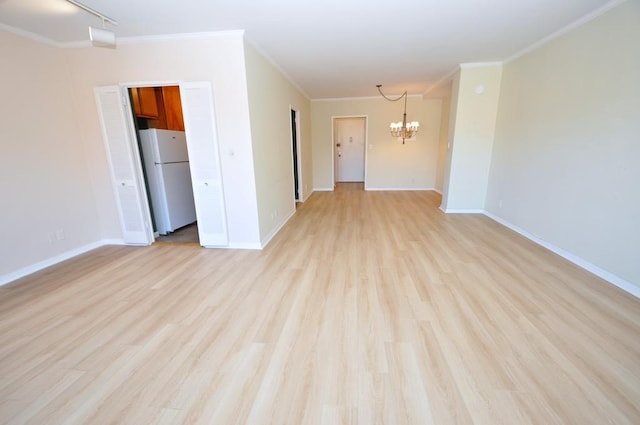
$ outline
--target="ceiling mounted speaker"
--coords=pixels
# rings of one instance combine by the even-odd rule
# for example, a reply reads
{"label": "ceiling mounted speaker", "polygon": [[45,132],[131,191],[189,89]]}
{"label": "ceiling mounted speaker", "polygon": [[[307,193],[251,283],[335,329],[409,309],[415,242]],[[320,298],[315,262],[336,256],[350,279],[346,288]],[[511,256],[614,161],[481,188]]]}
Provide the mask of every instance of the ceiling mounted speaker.
{"label": "ceiling mounted speaker", "polygon": [[106,47],[115,48],[116,46],[115,34],[113,32],[103,29],[93,27],[89,26],[89,35],[93,45],[97,47]]}

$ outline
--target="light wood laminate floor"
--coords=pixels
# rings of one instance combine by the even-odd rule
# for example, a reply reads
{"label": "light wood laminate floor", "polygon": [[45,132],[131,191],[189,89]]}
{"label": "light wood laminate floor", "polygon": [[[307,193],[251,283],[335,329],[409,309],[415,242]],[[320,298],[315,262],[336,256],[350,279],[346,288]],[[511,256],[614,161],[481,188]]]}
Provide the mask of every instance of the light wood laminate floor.
{"label": "light wood laminate floor", "polygon": [[183,227],[173,232],[166,235],[160,235],[156,238],[155,243],[194,243],[199,245],[199,239],[198,232],[197,223],[194,223]]}
{"label": "light wood laminate floor", "polygon": [[0,288],[0,423],[67,424],[441,424],[640,424],[640,301],[480,215],[446,215],[437,209],[441,198],[434,192],[372,192],[341,190],[331,193],[314,193],[264,251],[206,250],[191,244],[159,244],[148,247],[105,247]]}

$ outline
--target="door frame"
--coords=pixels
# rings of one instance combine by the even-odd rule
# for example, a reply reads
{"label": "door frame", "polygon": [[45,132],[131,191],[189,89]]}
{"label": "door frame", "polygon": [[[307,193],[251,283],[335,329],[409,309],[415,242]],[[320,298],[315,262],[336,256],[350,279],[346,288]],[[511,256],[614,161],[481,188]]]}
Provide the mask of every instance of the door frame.
{"label": "door frame", "polygon": [[[217,132],[213,89],[209,81],[147,81],[143,82],[121,83],[94,87],[97,110],[103,133],[103,138],[112,178],[112,183],[125,244],[148,245],[156,241],[153,232],[148,193],[146,189],[133,109],[128,90],[134,87],[159,87],[176,85],[180,88],[183,116],[185,120],[185,131],[194,137],[190,143],[187,135],[187,148],[190,154],[193,149],[214,148],[213,155],[217,164],[217,170],[214,176],[211,167],[197,168],[198,174],[202,180],[199,195],[208,201],[211,209],[211,200],[219,209],[221,226],[211,226],[213,222],[205,221],[209,225],[207,232],[199,225],[198,232],[200,245],[206,247],[225,247],[229,245],[223,182]],[[112,130],[119,132],[121,138],[120,149],[127,152],[126,169],[131,176],[127,179],[117,182],[110,150],[113,146],[109,134],[111,127],[106,125],[105,116],[102,109],[104,104],[101,94],[118,93],[117,100],[118,114],[117,121],[119,128]],[[130,237],[131,242],[126,242],[125,222],[117,188],[128,185],[136,190],[136,213],[145,231],[137,231],[136,238]],[[205,91],[211,114],[200,115],[186,112],[193,105],[193,101],[185,103],[189,108],[184,108],[186,90],[193,94],[193,90]],[[209,220],[209,216],[201,213],[196,198],[196,218]],[[193,162],[190,160],[190,171],[193,179],[194,169]],[[196,196],[196,184],[191,184],[195,200]],[[210,146],[201,143],[210,139],[214,142]],[[208,169],[209,174],[201,172]],[[211,198],[212,194],[218,199]],[[113,118],[108,122],[115,122]],[[192,128],[187,132],[187,127]],[[187,122],[191,123],[188,127]]]}
{"label": "door frame", "polygon": [[368,115],[346,115],[342,116],[331,116],[331,129],[332,157],[332,190],[335,190],[336,184],[336,165],[335,163],[336,157],[335,123],[337,119],[354,118],[364,118],[365,122],[364,147],[364,189],[367,190],[367,167],[368,145]]}
{"label": "door frame", "polygon": [[148,87],[179,86],[179,82],[175,81],[166,81],[160,82],[147,81],[143,82],[119,83],[121,94],[124,100],[124,104],[126,116],[126,124],[129,130],[130,147],[134,156],[134,167],[137,179],[136,181],[138,189],[143,196],[142,208],[145,219],[148,223],[148,246],[157,240],[152,225],[153,221],[149,204],[149,195],[146,188],[142,166],[142,161],[138,146],[138,136],[136,132],[136,124],[134,120],[135,113],[131,104],[129,93],[129,89],[133,88]]}
{"label": "door frame", "polygon": [[[151,224],[152,220],[148,194],[146,188],[142,166],[143,167],[138,146],[138,136],[136,132],[135,116],[129,95],[129,88],[150,87],[177,86],[181,89],[186,85],[198,82],[179,81],[172,80],[168,81],[151,81],[122,83],[116,84],[120,89],[124,104],[125,119],[129,134],[130,151],[132,151],[134,162],[134,170],[136,178],[136,184],[143,198],[142,203],[142,213],[144,218],[147,223],[147,245],[153,244],[156,238]],[[223,211],[224,219],[224,226],[227,227],[226,218],[226,211]],[[220,188],[223,192],[222,178],[220,178]],[[187,147],[189,150],[189,140],[187,136]],[[228,245],[228,239],[225,244],[219,246],[224,246]],[[195,198],[195,188],[192,188]],[[215,117],[213,123],[215,130]],[[202,247],[202,240],[199,241]]]}
{"label": "door frame", "polygon": [[[296,132],[295,136],[296,144],[295,148],[296,154],[296,158],[294,158],[293,147],[293,131],[291,137],[291,150],[292,166],[293,168],[294,161],[297,168],[297,182],[294,180],[294,188],[296,183],[298,187],[298,198],[296,199],[294,192],[294,211],[296,202],[304,202],[305,195],[306,195],[303,184],[302,169],[302,158],[300,134],[300,113],[298,109],[291,105],[289,107],[289,112],[290,128],[293,130],[291,112],[294,112],[295,116],[295,132]],[[293,178],[296,179],[296,174],[292,168]]]}

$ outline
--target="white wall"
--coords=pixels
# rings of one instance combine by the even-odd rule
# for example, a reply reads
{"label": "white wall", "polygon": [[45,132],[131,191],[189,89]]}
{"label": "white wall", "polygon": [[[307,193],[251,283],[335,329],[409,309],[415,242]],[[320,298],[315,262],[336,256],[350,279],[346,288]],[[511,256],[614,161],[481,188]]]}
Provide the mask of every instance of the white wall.
{"label": "white wall", "polygon": [[103,238],[91,182],[91,176],[84,149],[85,141],[81,138],[76,119],[66,52],[0,30],[0,51],[2,55],[2,80],[0,84],[0,156],[2,163],[0,170],[0,197],[2,204],[0,211],[0,283],[10,278],[10,274],[32,265],[63,254]]}
{"label": "white wall", "polygon": [[455,82],[457,86],[457,97],[455,107],[451,109],[455,117],[453,121],[453,133],[449,135],[450,147],[448,174],[448,184],[442,206],[445,211],[468,210],[480,210],[484,209],[490,165],[501,80],[502,65],[463,65]]}
{"label": "white wall", "polygon": [[640,287],[640,77],[640,0],[625,3],[593,21],[506,65],[504,70],[486,207],[488,211],[538,237],[587,261],[608,272]]}
{"label": "white wall", "polygon": [[381,97],[332,100],[315,100],[311,101],[312,125],[314,187],[319,190],[333,190],[333,164],[332,118],[343,116],[366,116],[368,126],[365,176],[367,189],[431,189],[435,188],[440,128],[441,99],[428,99],[424,100],[419,97],[410,96],[407,105],[407,121],[420,121],[420,128],[415,140],[407,141],[404,145],[389,134],[389,122],[402,120],[403,106],[402,102],[389,102]]}
{"label": "white wall", "polygon": [[260,226],[260,237],[263,245],[295,211],[295,203],[290,112],[292,108],[298,112],[300,153],[303,157],[300,169],[302,184],[299,189],[301,198],[305,199],[313,188],[311,154],[311,121],[309,100],[298,90],[268,61],[249,44],[245,42],[245,57],[251,128],[255,170],[255,180]]}
{"label": "white wall", "polygon": [[260,241],[248,103],[245,73],[243,36],[241,32],[219,33],[207,39],[162,41],[139,44],[121,44],[116,49],[82,48],[69,50],[70,65],[78,107],[76,119],[80,126],[82,141],[88,152],[98,207],[102,215],[99,225],[105,238],[120,238],[116,209],[96,107],[93,89],[97,86],[124,83],[173,83],[183,81],[208,81],[212,84],[221,161],[230,247],[259,247]]}

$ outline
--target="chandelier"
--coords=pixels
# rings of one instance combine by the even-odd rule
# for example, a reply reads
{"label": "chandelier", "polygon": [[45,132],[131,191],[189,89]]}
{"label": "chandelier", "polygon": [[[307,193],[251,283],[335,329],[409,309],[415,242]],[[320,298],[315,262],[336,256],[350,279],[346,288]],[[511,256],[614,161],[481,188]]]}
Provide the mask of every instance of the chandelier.
{"label": "chandelier", "polygon": [[405,144],[405,140],[413,138],[417,133],[419,126],[419,122],[415,121],[407,122],[406,106],[407,100],[407,90],[400,96],[394,99],[386,96],[381,89],[382,85],[376,85],[379,92],[386,100],[394,102],[404,98],[404,103],[403,120],[398,122],[392,122],[390,125],[390,132],[393,137],[402,138],[402,143]]}

